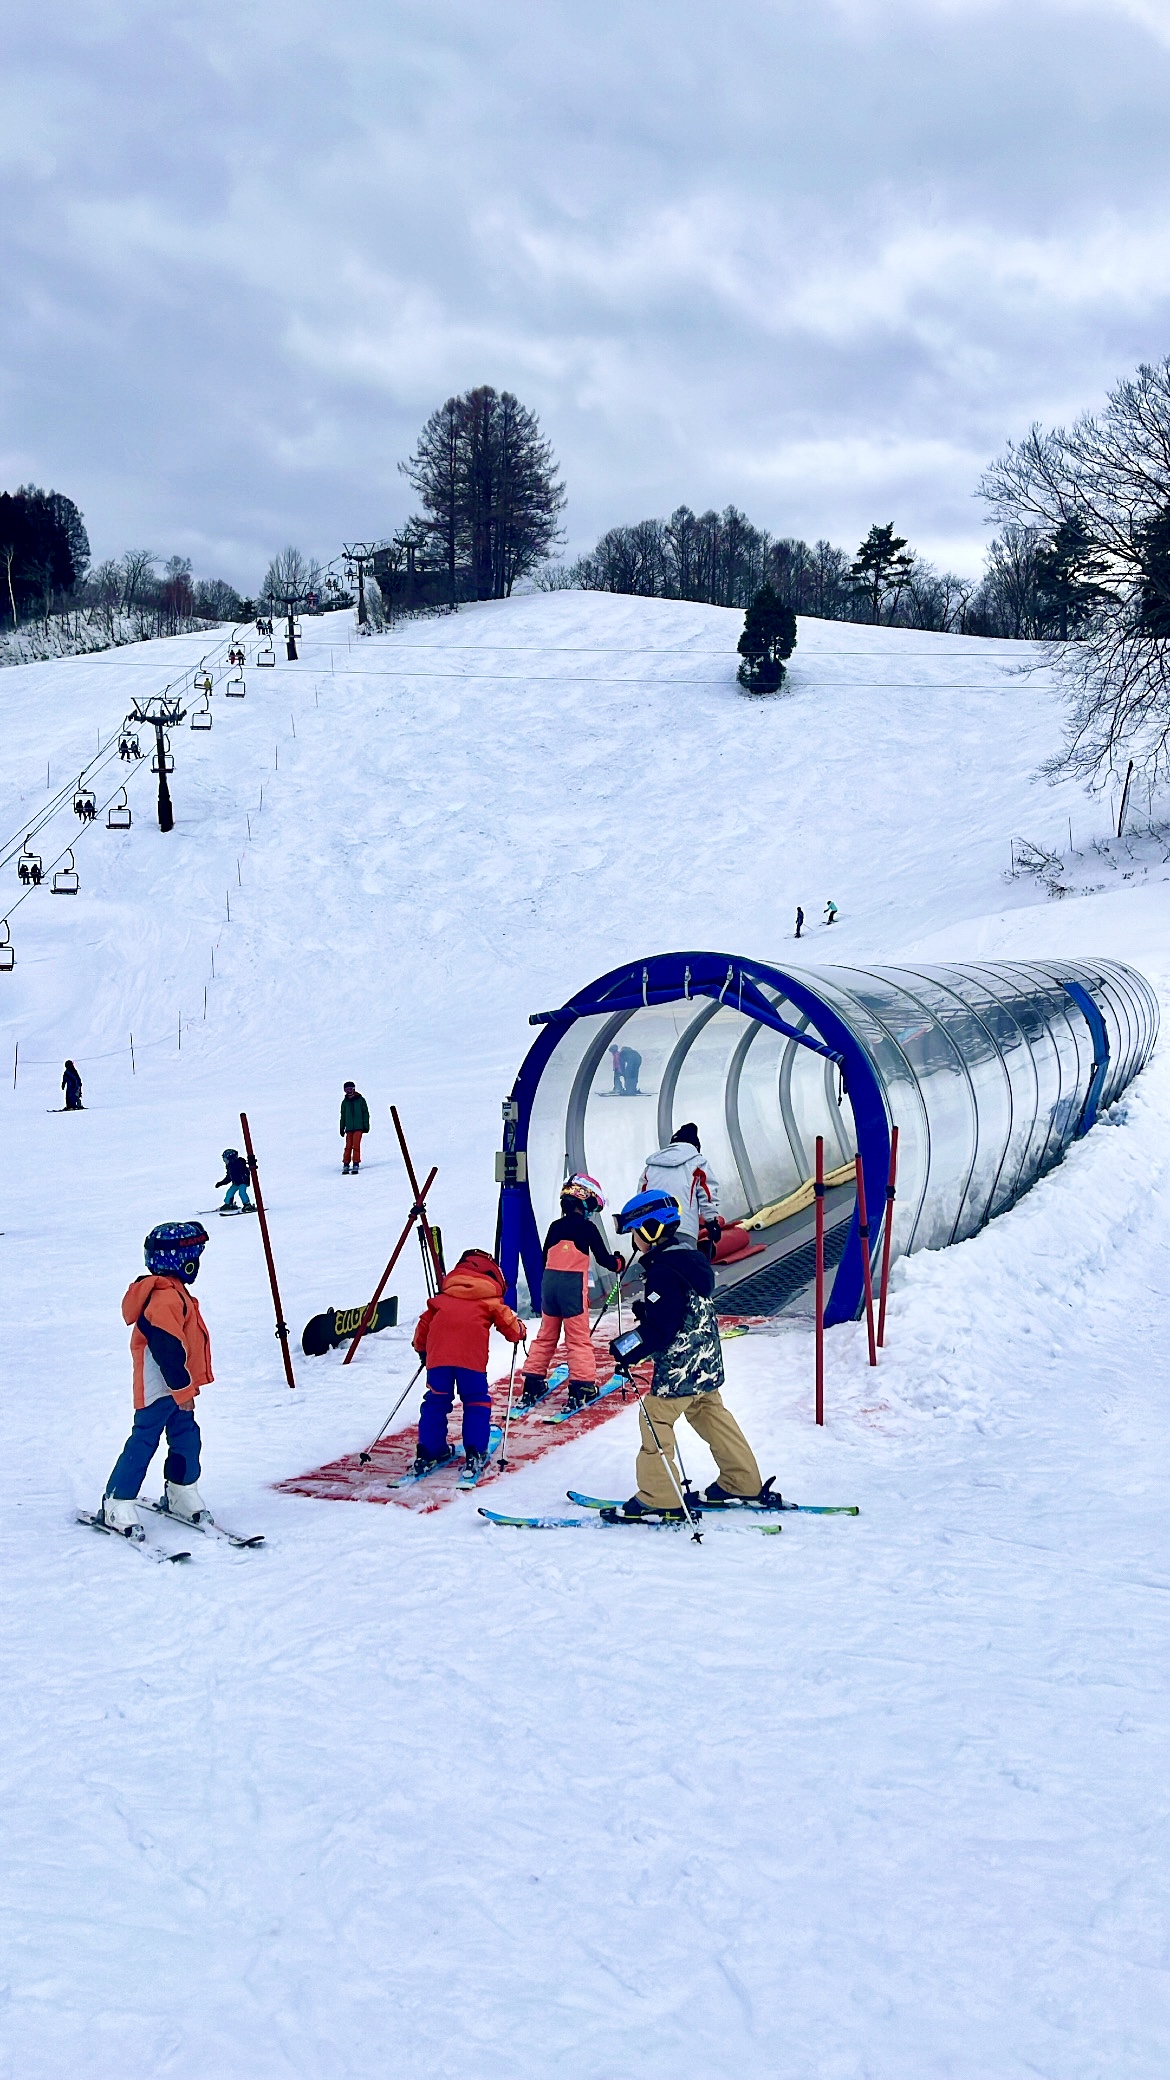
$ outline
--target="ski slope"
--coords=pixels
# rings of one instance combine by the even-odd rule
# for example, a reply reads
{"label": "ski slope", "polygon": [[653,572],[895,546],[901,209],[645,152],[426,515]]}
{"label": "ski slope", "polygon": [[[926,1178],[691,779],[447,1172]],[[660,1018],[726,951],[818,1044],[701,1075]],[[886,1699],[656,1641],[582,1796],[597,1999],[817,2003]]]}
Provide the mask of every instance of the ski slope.
{"label": "ski slope", "polygon": [[[811,1342],[799,1323],[727,1346],[728,1398],[786,1496],[861,1505],[857,1520],[786,1517],[781,1538],[718,1523],[698,1549],[668,1533],[489,1530],[466,1497],[434,1517],[278,1495],[271,1484],[367,1443],[406,1382],[423,1279],[413,1244],[396,1279],[404,1326],[369,1339],[353,1366],[296,1356],[297,1393],[283,1385],[256,1222],[215,1222],[199,1283],[218,1375],[200,1400],[207,1497],[228,1524],[269,1540],[247,1555],[196,1539],[190,1568],[152,1568],[71,1522],[97,1501],[130,1419],[129,1357],[118,1305],[151,1224],[214,1207],[221,1152],[251,1118],[289,1322],[368,1296],[407,1208],[387,1104],[398,1104],[419,1166],[440,1166],[433,1202],[451,1255],[492,1241],[500,1101],[530,1040],[527,1017],[618,962],[681,945],[785,957],[798,900],[812,924],[807,959],[1110,954],[1170,986],[1166,845],[1107,846],[1109,804],[1035,777],[1059,737],[1059,701],[1025,646],[804,622],[784,698],[749,703],[733,681],[740,616],[712,608],[568,593],[515,599],[358,641],[343,615],[305,623],[300,662],[248,677],[243,703],[213,696],[214,730],[175,733],[175,831],[154,827],[148,773],[130,782],[134,829],[81,838],[77,899],[38,892],[11,915],[18,966],[0,981],[2,1115],[0,1484],[7,1694],[0,2076],[40,2080],[115,2062],[153,2080],[420,2080],[560,2072],[574,2080],[766,2080],[1086,2080],[1163,2075],[1170,2059],[1164,1750],[1170,1726],[1167,1356],[1170,1087],[1163,1050],[1116,1112],[1013,1211],[966,1245],[897,1266],[887,1350],[876,1374],[854,1327],[829,1336],[826,1429],[811,1425]],[[16,832],[141,695],[178,681],[210,646],[203,636],[0,673],[5,739],[0,830]],[[631,1491],[633,1411],[483,1493],[494,1509],[558,1509],[564,1490]],[[1096,890],[1055,903],[1004,875],[1019,834],[1066,851],[1070,885]],[[352,1075],[374,1117],[360,1179],[341,1178],[336,1108]],[[87,1112],[52,1116],[67,1053],[84,1073]],[[712,1477],[701,1445],[682,1440],[692,1478]],[[831,895],[842,915],[831,935],[813,924]]]}

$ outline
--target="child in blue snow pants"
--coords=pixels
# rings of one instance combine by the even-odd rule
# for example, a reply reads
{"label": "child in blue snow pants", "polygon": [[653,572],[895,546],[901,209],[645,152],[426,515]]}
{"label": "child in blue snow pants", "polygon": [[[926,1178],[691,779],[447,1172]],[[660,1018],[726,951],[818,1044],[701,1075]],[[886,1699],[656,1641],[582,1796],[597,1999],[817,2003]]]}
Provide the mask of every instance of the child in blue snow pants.
{"label": "child in blue snow pants", "polygon": [[441,1457],[447,1452],[447,1427],[457,1387],[463,1408],[462,1439],[467,1455],[486,1453],[490,1438],[491,1404],[486,1371],[476,1371],[452,1365],[442,1365],[427,1369],[427,1386],[419,1418],[418,1447],[420,1456],[428,1459]]}
{"label": "child in blue snow pants", "polygon": [[163,1479],[181,1486],[193,1486],[199,1480],[201,1436],[193,1411],[179,1404],[167,1393],[135,1410],[132,1430],[107,1484],[107,1492],[113,1499],[133,1499],[138,1496],[148,1468],[165,1430],[168,1446]]}

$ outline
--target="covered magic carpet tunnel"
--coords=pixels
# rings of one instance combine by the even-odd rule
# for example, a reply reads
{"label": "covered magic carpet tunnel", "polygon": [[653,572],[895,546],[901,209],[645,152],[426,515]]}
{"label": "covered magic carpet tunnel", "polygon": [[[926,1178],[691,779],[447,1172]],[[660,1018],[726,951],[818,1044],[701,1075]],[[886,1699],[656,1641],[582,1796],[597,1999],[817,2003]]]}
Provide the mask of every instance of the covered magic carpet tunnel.
{"label": "covered magic carpet tunnel", "polygon": [[873,1257],[881,1247],[893,1126],[899,1129],[897,1191],[892,1211],[892,1256],[963,1240],[1016,1202],[1121,1093],[1149,1059],[1160,1024],[1154,991],[1138,971],[1114,961],[1001,961],[954,965],[791,968],[720,953],[660,954],[601,976],[557,1010],[533,1015],[540,1031],[505,1102],[497,1251],[514,1294],[522,1270],[531,1296],[540,1296],[543,1230],[558,1212],[559,1186],[580,1169],[599,1178],[613,1207],[637,1190],[646,1158],[684,1122],[695,1121],[728,1224],[716,1263],[717,1302],[722,1312],[772,1314],[803,1305],[814,1274],[814,1150],[818,1135],[825,1143],[827,1324],[855,1319],[865,1302],[854,1158],[861,1155]]}

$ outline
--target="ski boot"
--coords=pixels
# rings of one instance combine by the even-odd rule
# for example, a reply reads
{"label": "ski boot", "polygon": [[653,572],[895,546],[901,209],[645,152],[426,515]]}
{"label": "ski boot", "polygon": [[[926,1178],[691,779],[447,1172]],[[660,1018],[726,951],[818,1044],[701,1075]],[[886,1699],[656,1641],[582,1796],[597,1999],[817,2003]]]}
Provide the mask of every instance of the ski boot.
{"label": "ski boot", "polygon": [[636,1494],[620,1506],[601,1510],[599,1514],[606,1522],[685,1522],[685,1513],[680,1506],[655,1506],[643,1504]]}
{"label": "ski boot", "polygon": [[343,1163],[343,1175],[350,1175],[350,1167],[349,1163]]}
{"label": "ski boot", "polygon": [[108,1528],[134,1542],[144,1542],[146,1533],[138,1517],[136,1499],[118,1499],[106,1494],[103,1498],[98,1515]]}
{"label": "ski boot", "polygon": [[525,1410],[530,1409],[546,1396],[548,1391],[547,1378],[525,1374],[522,1379],[522,1392],[519,1404],[520,1409]]}
{"label": "ski boot", "polygon": [[450,1446],[441,1454],[430,1456],[417,1452],[408,1470],[410,1477],[420,1478],[455,1458],[455,1452]]}
{"label": "ski boot", "polygon": [[477,1480],[488,1464],[490,1455],[487,1450],[477,1452],[465,1452],[464,1459],[463,1478],[472,1481]]}
{"label": "ski boot", "polygon": [[195,1525],[203,1523],[210,1524],[214,1521],[200,1494],[196,1483],[180,1484],[166,1480],[163,1507],[167,1513],[179,1520]]}
{"label": "ski boot", "polygon": [[351,1165],[351,1174],[355,1175],[360,1173],[360,1162],[356,1161]]}
{"label": "ski boot", "polygon": [[595,1381],[570,1380],[567,1384],[567,1406],[579,1410],[598,1397],[599,1389]]}
{"label": "ski boot", "polygon": [[717,1481],[707,1486],[702,1498],[703,1505],[712,1508],[748,1508],[779,1511],[783,1508],[782,1496],[773,1490],[774,1475],[764,1484],[756,1496],[737,1495],[726,1490]]}

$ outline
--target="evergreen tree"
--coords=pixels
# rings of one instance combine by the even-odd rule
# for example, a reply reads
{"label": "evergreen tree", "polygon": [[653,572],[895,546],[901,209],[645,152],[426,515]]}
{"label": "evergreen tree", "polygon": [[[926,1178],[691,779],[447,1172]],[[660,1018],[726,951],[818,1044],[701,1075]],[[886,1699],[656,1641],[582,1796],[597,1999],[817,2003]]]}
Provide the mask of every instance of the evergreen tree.
{"label": "evergreen tree", "polygon": [[738,683],[747,691],[757,695],[779,691],[785,675],[784,661],[791,655],[797,640],[796,616],[791,608],[778,598],[771,585],[765,584],[757,593],[746,611],[744,629],[737,646],[742,661],[737,672]]}
{"label": "evergreen tree", "polygon": [[850,570],[852,584],[866,602],[869,620],[876,625],[882,620],[883,607],[892,599],[893,608],[913,571],[914,557],[906,554],[907,542],[894,534],[893,523],[881,527],[874,524],[860,547]]}
{"label": "evergreen tree", "polygon": [[1087,622],[1101,593],[1096,581],[1104,575],[1107,567],[1094,550],[1085,525],[1079,515],[1059,523],[1049,538],[1038,546],[1035,556],[1035,578],[1038,601],[1038,633],[1066,641],[1075,636]]}
{"label": "evergreen tree", "polygon": [[448,572],[454,601],[457,563],[470,573],[473,594],[480,599],[508,597],[516,581],[542,563],[559,538],[559,515],[566,499],[550,444],[541,435],[538,419],[511,394],[480,386],[460,397],[448,399],[426,422],[413,455],[399,466],[422,501],[423,514],[416,525],[437,549]]}

